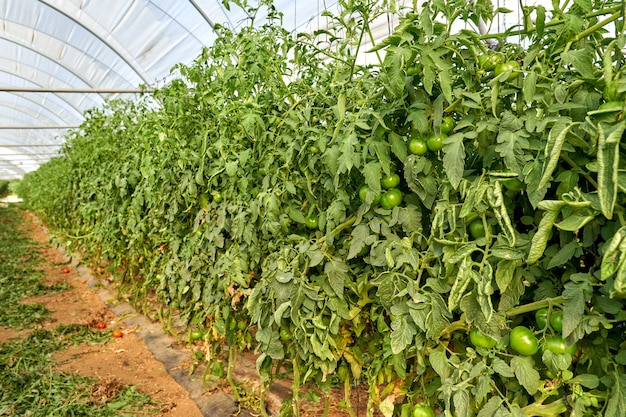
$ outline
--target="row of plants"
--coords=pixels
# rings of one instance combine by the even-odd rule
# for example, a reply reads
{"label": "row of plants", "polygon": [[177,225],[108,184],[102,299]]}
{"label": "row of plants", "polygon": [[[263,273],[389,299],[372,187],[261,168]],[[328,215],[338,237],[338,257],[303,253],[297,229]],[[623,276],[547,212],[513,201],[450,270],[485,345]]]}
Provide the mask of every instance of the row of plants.
{"label": "row of plants", "polygon": [[[288,368],[293,382],[292,394],[280,414],[298,416],[303,384],[314,387],[306,395],[323,400],[327,412],[332,386],[343,385],[347,413],[356,414],[349,401],[351,388],[359,384],[369,391],[367,414],[472,416],[623,415],[626,411],[625,343],[626,241],[623,146],[626,90],[623,2],[602,1],[553,2],[551,11],[542,6],[524,7],[521,25],[504,33],[479,34],[467,29],[507,11],[482,3],[428,1],[411,9],[394,10],[395,2],[343,0],[339,15],[326,14],[331,26],[312,34],[290,34],[280,27],[280,15],[268,0],[256,8],[231,0],[248,12],[250,24],[235,32],[218,25],[218,39],[191,64],[176,66],[180,77],[158,91],[132,101],[114,101],[88,112],[80,128],[69,133],[62,155],[25,177],[18,188],[21,196],[71,246],[95,262],[108,265],[124,291],[145,307],[155,294],[162,306],[158,316],[166,323],[176,314],[182,317],[193,339],[203,341],[203,357],[210,362],[227,351],[226,376],[238,400],[240,394],[231,376],[238,352],[254,348],[264,390]],[[379,41],[372,36],[371,22],[388,14],[400,19],[391,36]],[[357,60],[366,43],[370,43],[368,66]],[[256,24],[260,10],[269,13],[264,24]]]}

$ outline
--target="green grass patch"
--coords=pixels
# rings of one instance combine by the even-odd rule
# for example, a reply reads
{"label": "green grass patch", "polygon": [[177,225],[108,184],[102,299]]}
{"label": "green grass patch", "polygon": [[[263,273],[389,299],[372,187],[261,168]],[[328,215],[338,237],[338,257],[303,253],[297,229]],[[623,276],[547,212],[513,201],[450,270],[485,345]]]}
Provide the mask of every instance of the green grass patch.
{"label": "green grass patch", "polygon": [[85,326],[73,325],[62,325],[51,331],[40,329],[33,331],[26,339],[14,338],[0,346],[0,381],[2,381],[2,390],[0,394],[0,415],[57,416],[116,416],[125,415],[132,416],[154,414],[159,410],[148,395],[140,393],[132,386],[112,385],[107,398],[97,395],[100,382],[93,379],[77,375],[68,375],[54,370],[54,363],[51,359],[53,353],[81,343],[103,344],[110,340],[110,332],[96,331]]}
{"label": "green grass patch", "polygon": [[2,308],[0,312],[0,325],[17,329],[31,327],[45,320],[50,312],[41,304],[22,304],[23,298],[63,291],[70,287],[66,284],[60,284],[46,285],[41,282],[44,277],[39,267],[40,257],[40,249],[37,243],[26,236],[18,226],[22,217],[18,208],[11,207],[7,208],[0,208],[0,304]]}

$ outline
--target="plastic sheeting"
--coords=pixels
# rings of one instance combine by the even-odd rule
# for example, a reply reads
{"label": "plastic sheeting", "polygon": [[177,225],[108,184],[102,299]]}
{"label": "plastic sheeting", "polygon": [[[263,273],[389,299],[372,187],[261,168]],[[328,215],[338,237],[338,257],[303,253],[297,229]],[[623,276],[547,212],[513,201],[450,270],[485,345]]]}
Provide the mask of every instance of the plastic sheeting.
{"label": "plastic sheeting", "polygon": [[[178,63],[191,63],[203,47],[211,45],[215,39],[214,24],[221,24],[235,29],[246,22],[245,13],[234,5],[229,12],[219,0],[0,0],[0,179],[18,178],[35,169],[58,151],[65,128],[80,125],[85,110],[102,105],[105,99],[122,97],[124,93],[62,92],[57,90],[136,89],[141,85],[156,86],[166,83],[172,67]],[[318,28],[320,15],[326,7],[336,8],[337,1],[313,0],[284,0],[274,2],[276,8],[284,13],[284,27],[289,30],[304,30],[308,27]],[[34,91],[5,91],[15,87]]]}

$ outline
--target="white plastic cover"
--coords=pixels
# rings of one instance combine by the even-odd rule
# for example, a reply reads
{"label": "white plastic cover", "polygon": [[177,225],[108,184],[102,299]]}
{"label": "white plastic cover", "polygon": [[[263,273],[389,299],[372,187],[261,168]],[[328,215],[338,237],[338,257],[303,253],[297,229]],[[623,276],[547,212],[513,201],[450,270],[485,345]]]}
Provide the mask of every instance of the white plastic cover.
{"label": "white plastic cover", "polygon": [[[167,82],[171,69],[176,63],[191,63],[205,46],[211,46],[216,36],[212,26],[219,24],[236,29],[246,23],[245,12],[232,4],[230,12],[224,8],[222,0],[0,0],[0,179],[19,178],[53,156],[62,142],[63,127],[79,126],[87,109],[101,105],[106,98],[133,97],[123,93],[84,92],[93,89],[137,89],[140,85],[157,86]],[[337,12],[338,0],[275,0],[274,6],[284,14],[283,26],[290,31],[312,31],[326,26],[328,20],[320,15],[326,9]],[[383,17],[373,29],[377,37],[384,37],[393,30],[393,21]],[[58,89],[79,89],[83,92],[59,92]],[[394,0],[398,4],[413,4],[412,0]],[[28,89],[40,91],[6,91],[11,88]],[[262,25],[263,18],[256,21]]]}

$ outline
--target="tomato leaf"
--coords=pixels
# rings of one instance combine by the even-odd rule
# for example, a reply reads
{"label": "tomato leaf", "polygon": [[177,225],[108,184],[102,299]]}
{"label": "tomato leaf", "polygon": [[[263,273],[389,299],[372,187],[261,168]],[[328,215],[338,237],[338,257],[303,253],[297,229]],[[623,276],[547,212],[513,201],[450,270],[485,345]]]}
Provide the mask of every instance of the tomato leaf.
{"label": "tomato leaf", "polygon": [[547,162],[544,166],[543,174],[538,186],[540,188],[545,187],[551,179],[554,171],[560,159],[562,149],[567,137],[568,132],[580,123],[572,123],[568,118],[564,118],[565,120],[557,122],[550,131],[544,152]]}
{"label": "tomato leaf", "polygon": [[459,185],[463,176],[465,164],[465,148],[463,142],[464,136],[461,132],[450,136],[444,139],[443,156],[443,165],[451,185],[456,189]]}
{"label": "tomato leaf", "polygon": [[561,56],[562,61],[566,64],[571,64],[578,73],[584,78],[593,79],[596,75],[594,70],[594,66],[593,61],[594,57],[589,49],[581,49],[577,50],[571,50],[564,53]]}
{"label": "tomato leaf", "polygon": [[484,405],[480,410],[477,415],[477,417],[491,417],[496,416],[499,411],[505,411],[500,409],[503,403],[503,399],[497,396],[492,396]]}
{"label": "tomato leaf", "polygon": [[579,384],[589,389],[596,389],[600,383],[600,379],[597,375],[593,374],[580,374],[568,381],[573,384]]}
{"label": "tomato leaf", "polygon": [[440,350],[433,350],[429,356],[429,361],[435,372],[441,377],[443,381],[447,381],[449,379],[452,372],[451,367],[449,361],[445,352]]}
{"label": "tomato leaf", "polygon": [[524,80],[523,89],[523,94],[524,100],[527,105],[531,105],[535,98],[536,85],[537,81],[537,73],[533,71],[530,71]]}
{"label": "tomato leaf", "polygon": [[494,371],[500,375],[505,378],[512,378],[516,376],[513,370],[505,361],[498,357],[494,357],[491,363],[491,367]]}
{"label": "tomato leaf", "polygon": [[542,5],[537,5],[536,10],[536,23],[535,21],[536,31],[538,36],[541,37],[543,36],[545,26],[546,10],[544,6]]}
{"label": "tomato leaf", "polygon": [[457,390],[453,396],[453,402],[455,410],[455,415],[460,417],[464,417],[469,416],[470,409],[469,404],[470,404],[469,395],[468,391],[464,390]]}
{"label": "tomato leaf", "polygon": [[566,244],[559,249],[558,252],[551,257],[550,258],[547,263],[546,268],[549,269],[562,265],[569,261],[580,248],[580,244],[575,241]]}
{"label": "tomato leaf", "polygon": [[539,373],[537,372],[534,360],[530,357],[524,356],[514,356],[511,360],[511,366],[519,383],[523,386],[530,395],[534,395],[538,390],[541,385],[541,381]]}
{"label": "tomato leaf", "polygon": [[626,128],[626,121],[622,120],[621,122],[611,126],[601,123],[598,126],[598,146],[597,157],[599,169],[598,174],[598,192],[603,215],[611,220],[616,201],[618,189],[619,148],[621,136]]}
{"label": "tomato leaf", "polygon": [[571,276],[572,281],[566,284],[563,293],[564,302],[563,313],[563,327],[562,331],[563,337],[567,337],[571,335],[578,326],[584,314],[586,302],[590,299],[593,291],[588,275],[584,273],[578,273]]}
{"label": "tomato leaf", "polygon": [[607,402],[606,410],[604,415],[607,417],[620,417],[626,415],[626,375],[616,371],[614,371],[609,373],[608,377],[612,379],[613,384],[611,389],[610,396]]}
{"label": "tomato leaf", "polygon": [[324,271],[327,275],[329,283],[335,293],[339,298],[343,297],[345,282],[347,278],[347,274],[349,270],[348,266],[338,257],[333,257],[326,263],[324,267]]}
{"label": "tomato leaf", "polygon": [[389,132],[388,137],[392,153],[403,163],[405,162],[408,154],[407,147],[405,142],[401,136],[394,132]]}
{"label": "tomato leaf", "polygon": [[413,339],[417,332],[413,323],[408,321],[409,315],[402,315],[400,316],[396,316],[396,319],[391,322],[392,331],[390,336],[391,346],[391,350],[393,354],[398,354],[405,350],[406,346],[412,343]]}
{"label": "tomato leaf", "polygon": [[532,239],[530,248],[526,262],[531,265],[540,259],[544,252],[554,224],[562,207],[566,205],[565,201],[556,201],[543,201],[541,205],[545,211],[539,224],[537,231]]}

